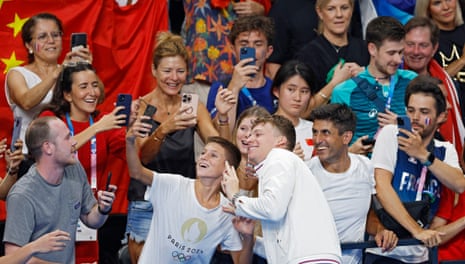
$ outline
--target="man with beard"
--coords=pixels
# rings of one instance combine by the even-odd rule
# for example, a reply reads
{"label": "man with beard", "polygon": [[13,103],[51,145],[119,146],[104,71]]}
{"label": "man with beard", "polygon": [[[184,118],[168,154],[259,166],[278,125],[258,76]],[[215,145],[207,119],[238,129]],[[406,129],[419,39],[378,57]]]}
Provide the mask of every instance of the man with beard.
{"label": "man with beard", "polygon": [[442,240],[445,233],[429,229],[424,229],[409,214],[402,203],[423,200],[429,201],[430,209],[429,219],[433,218],[438,209],[443,185],[457,192],[463,192],[465,188],[465,179],[459,165],[457,154],[454,147],[451,143],[434,139],[434,135],[439,125],[446,117],[446,100],[438,85],[438,80],[428,76],[421,75],[410,83],[406,90],[405,101],[407,112],[411,125],[411,130],[400,128],[394,125],[387,125],[380,130],[377,141],[384,143],[375,145],[372,158],[375,169],[376,190],[378,200],[387,212],[416,239],[421,241],[426,245],[416,246],[398,247],[391,252],[385,254],[377,249],[368,249],[366,263],[428,263],[428,252],[426,248],[437,246]]}
{"label": "man with beard", "polygon": [[404,96],[407,85],[417,75],[413,72],[398,69],[402,61],[405,32],[402,24],[394,18],[388,17],[377,17],[368,24],[366,32],[366,40],[370,57],[369,65],[360,73],[355,77],[344,82],[335,87],[332,96],[331,103],[340,103],[347,104],[355,113],[357,117],[357,123],[355,132],[352,141],[355,142],[359,137],[366,136],[373,138],[379,127],[389,124],[395,124],[397,115],[401,115],[405,114]]}

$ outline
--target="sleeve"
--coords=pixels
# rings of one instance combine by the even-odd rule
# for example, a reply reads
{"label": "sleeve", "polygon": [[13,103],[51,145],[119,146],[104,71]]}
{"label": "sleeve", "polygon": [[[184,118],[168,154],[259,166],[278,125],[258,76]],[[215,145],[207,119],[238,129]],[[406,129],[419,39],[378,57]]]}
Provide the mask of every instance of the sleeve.
{"label": "sleeve", "polygon": [[9,195],[7,201],[7,215],[5,228],[3,242],[11,243],[19,246],[23,246],[29,242],[33,233],[35,224],[34,217],[34,208],[32,204],[21,194],[14,193]]}
{"label": "sleeve", "polygon": [[221,249],[223,250],[234,251],[238,251],[242,249],[242,242],[238,232],[236,230],[233,226],[232,223],[232,219],[228,228],[228,235],[227,233],[226,238],[221,244]]}
{"label": "sleeve", "polygon": [[396,165],[397,159],[397,153],[398,147],[397,134],[398,130],[396,125],[387,125],[381,129],[376,139],[377,143],[374,147],[372,155],[372,161],[375,169],[378,168],[384,169],[392,173],[393,173]]}
{"label": "sleeve", "polygon": [[216,115],[216,112],[215,101],[218,90],[220,86],[220,85],[224,85],[220,82],[214,82],[211,86],[208,94],[207,101],[207,106],[206,104],[207,109],[213,119]]}
{"label": "sleeve", "polygon": [[252,198],[241,195],[236,203],[236,215],[242,216],[259,220],[267,220],[276,221],[282,218],[286,213],[289,202],[292,197],[296,178],[293,168],[294,167],[288,159],[272,159],[274,161],[267,164],[267,168],[262,168],[265,170],[259,175],[264,175],[258,180],[261,181],[260,186],[263,190],[257,198]]}
{"label": "sleeve", "polygon": [[445,154],[444,162],[452,167],[460,169],[460,168],[457,151],[456,150],[454,146],[449,142],[445,142],[446,153]]}
{"label": "sleeve", "polygon": [[74,174],[78,176],[82,185],[82,200],[81,215],[84,214],[88,214],[95,205],[98,202],[92,192],[92,190],[87,179],[87,176],[85,171],[80,163],[79,163],[72,167],[75,167],[73,173]]}
{"label": "sleeve", "polygon": [[334,103],[345,104],[349,106],[351,105],[350,96],[351,98],[351,93],[353,89],[357,85],[350,79],[349,79],[337,85],[334,89],[331,96],[331,101],[329,102]]}
{"label": "sleeve", "polygon": [[446,186],[442,185],[441,192],[441,197],[438,210],[436,214],[436,216],[440,217],[448,221],[451,221],[452,219],[453,212],[454,206],[455,192],[454,192],[448,188]]}

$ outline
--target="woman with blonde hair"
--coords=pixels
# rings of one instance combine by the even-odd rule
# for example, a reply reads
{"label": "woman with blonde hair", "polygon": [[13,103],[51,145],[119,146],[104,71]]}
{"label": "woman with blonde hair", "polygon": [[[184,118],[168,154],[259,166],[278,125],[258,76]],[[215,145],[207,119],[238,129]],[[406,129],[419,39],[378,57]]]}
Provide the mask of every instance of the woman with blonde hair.
{"label": "woman with blonde hair", "polygon": [[[188,112],[191,108],[182,105],[182,96],[180,92],[186,81],[188,69],[188,52],[181,37],[168,32],[162,32],[157,37],[157,44],[153,53],[152,72],[158,87],[141,98],[140,110],[139,114],[143,114],[149,105],[156,108],[155,113],[150,113],[152,130],[149,136],[137,139],[137,144],[140,148],[141,160],[145,167],[161,173],[171,173],[180,174],[189,178],[195,178],[194,132],[198,133],[203,141],[212,136],[221,136],[229,139],[230,132],[227,117],[227,113],[235,102],[228,90],[224,89],[217,94],[220,102],[217,106],[219,117],[219,123],[214,125],[204,104],[199,101],[197,105],[197,112]],[[147,186],[135,179],[131,179],[128,193],[129,205],[128,212],[127,233],[129,237],[128,247],[132,263],[136,263],[141,251],[149,229],[153,209],[149,201],[144,198]],[[191,99],[196,97],[195,93],[190,95]]]}

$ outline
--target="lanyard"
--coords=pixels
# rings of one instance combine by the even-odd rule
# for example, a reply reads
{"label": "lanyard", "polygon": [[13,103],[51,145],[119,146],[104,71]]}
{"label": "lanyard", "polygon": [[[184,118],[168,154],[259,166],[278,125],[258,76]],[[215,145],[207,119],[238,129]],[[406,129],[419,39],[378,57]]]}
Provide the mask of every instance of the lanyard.
{"label": "lanyard", "polygon": [[390,110],[391,104],[395,87],[394,79],[394,75],[393,74],[390,78],[390,80],[389,91],[388,96],[385,107],[386,109]]}
{"label": "lanyard", "polygon": [[422,200],[422,194],[424,187],[425,182],[428,169],[426,166],[423,166],[421,172],[420,181],[418,185],[416,197],[416,201],[418,201]]}
{"label": "lanyard", "polygon": [[[91,143],[90,153],[91,163],[91,188],[94,190],[98,189],[97,188],[97,174],[96,170],[97,162],[97,156],[96,137],[97,136],[93,135],[90,141]],[[67,114],[66,112],[66,120],[72,136],[76,135],[75,134],[73,125],[68,112]],[[93,126],[93,119],[91,115],[89,118],[89,126]]]}
{"label": "lanyard", "polygon": [[254,106],[257,104],[256,100],[253,98],[249,90],[244,86],[241,90],[242,93],[249,99],[250,103]]}

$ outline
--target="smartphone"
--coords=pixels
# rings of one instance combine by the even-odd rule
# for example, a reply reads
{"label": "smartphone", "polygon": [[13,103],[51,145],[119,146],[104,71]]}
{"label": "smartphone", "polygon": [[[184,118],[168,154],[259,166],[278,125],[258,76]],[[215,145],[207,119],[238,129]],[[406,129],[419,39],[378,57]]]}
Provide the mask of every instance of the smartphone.
{"label": "smartphone", "polygon": [[157,109],[155,106],[148,104],[147,105],[147,106],[145,110],[143,115],[145,116],[149,116],[151,119],[147,119],[142,122],[148,123],[151,123],[151,120],[153,119],[153,115],[156,113]]}
{"label": "smartphone", "polygon": [[117,114],[117,115],[124,114],[126,115],[126,122],[122,125],[127,126],[128,126],[129,121],[131,112],[132,96],[131,94],[118,94],[116,104],[116,106],[124,106],[124,109],[118,111]]}
{"label": "smartphone", "polygon": [[22,117],[19,116],[15,118],[13,127],[12,136],[10,147],[10,149],[13,153],[16,149],[15,144],[16,142],[19,138],[22,126]]}
{"label": "smartphone", "polygon": [[[410,119],[408,116],[404,115],[402,116],[398,116],[397,119],[398,128],[402,128],[409,131],[412,131]],[[406,134],[399,132],[399,135],[405,137],[409,137]]]}
{"label": "smartphone", "polygon": [[74,51],[74,50],[79,48],[83,48],[87,47],[87,33],[83,32],[79,32],[81,33],[72,33],[71,36],[71,50]]}
{"label": "smartphone", "polygon": [[363,144],[361,145],[374,145],[376,141],[374,138],[365,138],[367,139],[362,139],[361,143]]}
{"label": "smartphone", "polygon": [[193,114],[192,113],[196,115],[197,113],[199,97],[197,94],[187,93],[183,93],[182,96],[181,108],[184,108],[184,106],[188,105],[189,107],[190,108],[183,113],[189,114]]}
{"label": "smartphone", "polygon": [[254,61],[248,63],[245,65],[255,65],[255,54],[256,54],[255,48],[251,47],[241,47],[240,50],[240,60],[246,59],[249,58],[253,58],[254,60]]}
{"label": "smartphone", "polygon": [[107,180],[105,190],[108,191],[109,191],[109,187],[111,180],[112,176],[112,172],[111,171],[108,173]]}

